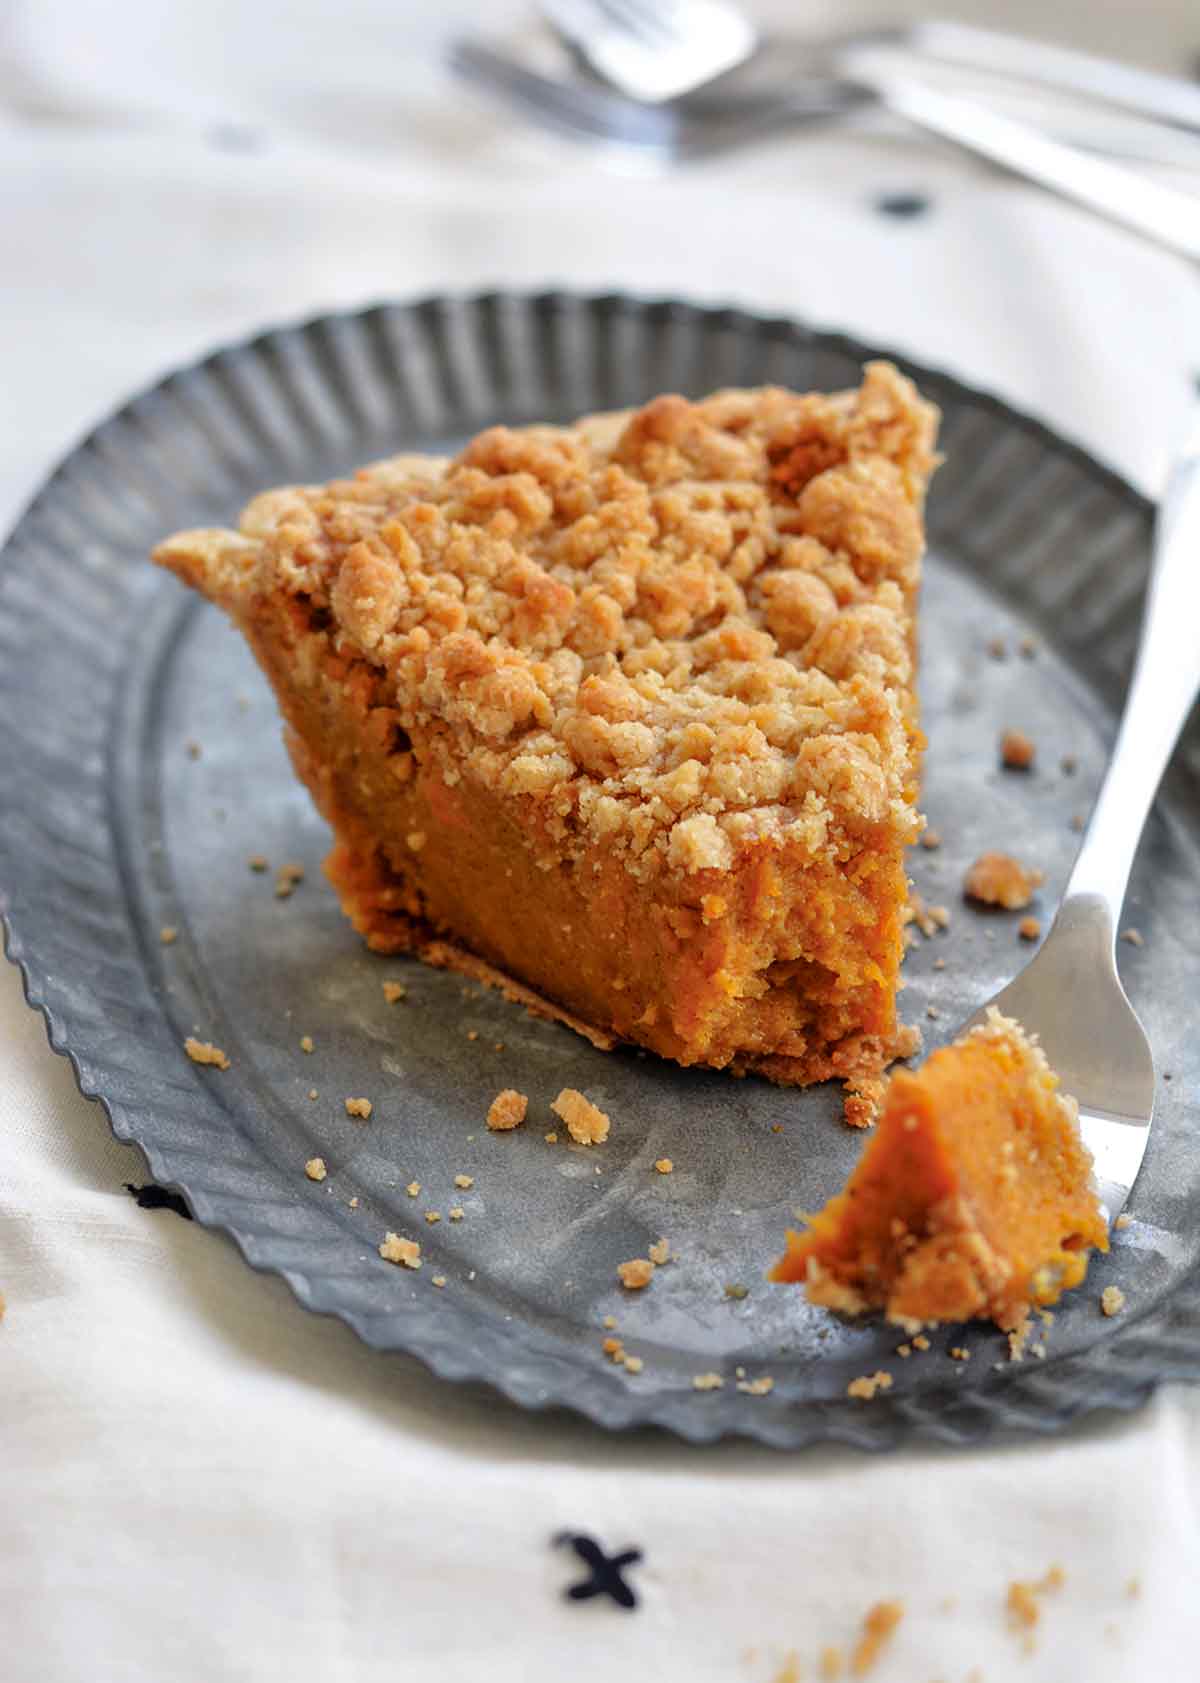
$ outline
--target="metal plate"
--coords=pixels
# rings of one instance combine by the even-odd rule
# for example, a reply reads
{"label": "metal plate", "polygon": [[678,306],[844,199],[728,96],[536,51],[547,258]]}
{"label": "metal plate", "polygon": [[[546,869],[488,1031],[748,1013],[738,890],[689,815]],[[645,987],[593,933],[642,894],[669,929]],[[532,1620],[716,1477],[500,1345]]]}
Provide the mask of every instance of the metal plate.
{"label": "metal plate", "polygon": [[[369,955],[342,918],[318,868],[328,838],[285,763],[272,700],[238,637],[145,560],[150,544],[173,528],[232,518],[247,495],[274,482],[322,478],[396,449],[451,447],[485,423],[549,419],[727,384],[850,385],[870,350],[843,337],[735,312],[617,298],[491,296],[377,308],[269,334],[172,376],[103,424],[55,473],[12,536],[0,581],[0,876],[9,952],[86,1094],[101,1099],[118,1137],[140,1144],[157,1179],[182,1190],[198,1219],[233,1236],[252,1266],[283,1273],[304,1305],[346,1319],[371,1346],[410,1351],[447,1379],[482,1379],[523,1407],[570,1406],[609,1428],[655,1422],[698,1442],[737,1432],[786,1448],[825,1438],[881,1449],[912,1435],[966,1442],[998,1427],[1053,1431],[1086,1408],[1136,1406],[1161,1378],[1200,1375],[1200,1173],[1194,1079],[1200,1058],[1182,1001],[1194,995],[1200,929],[1197,729],[1188,737],[1142,848],[1129,914],[1146,943],[1122,949],[1127,984],[1167,1073],[1129,1227],[1056,1318],[1045,1358],[1012,1365],[1000,1335],[979,1326],[942,1335],[928,1354],[900,1360],[894,1328],[843,1323],[763,1279],[794,1208],[816,1206],[843,1181],[861,1142],[838,1122],[839,1095],[684,1071],[634,1051],[607,1055],[456,977]],[[945,845],[912,860],[920,891],[953,907],[952,928],[911,953],[905,1009],[934,1045],[1025,961],[1012,916],[973,913],[957,897],[965,864],[984,847],[1011,848],[1047,872],[1039,913],[1048,922],[1104,759],[1138,622],[1151,510],[1129,487],[1041,426],[938,372],[909,367],[944,412],[944,466],[929,504],[930,552],[923,615],[923,698],[930,743],[924,804]],[[611,1141],[600,1151],[544,1142],[561,1086],[579,1086],[613,1115]],[[677,1256],[641,1294],[621,1294],[614,1268],[665,1235]],[[513,1135],[489,1135],[482,1120],[495,1090],[510,1084],[531,1095],[530,1121]],[[995,738],[1008,725],[1028,728],[1039,747],[1031,775],[998,770]],[[251,854],[304,862],[308,877],[287,901],[245,863]],[[427,1261],[419,1274],[385,1265],[375,1248],[388,1227],[421,1239]],[[180,1050],[188,1032],[216,1040],[233,1058],[228,1073],[194,1068]],[[893,1390],[866,1404],[846,1398],[848,1380],[881,1367],[894,1374]],[[643,1372],[615,1370],[600,1349],[607,1314]],[[1115,1322],[1099,1314],[1100,1289],[1122,1286],[1130,1306]],[[775,1379],[769,1396],[739,1393],[737,1369]],[[345,1115],[345,1095],[373,1099],[367,1125]],[[388,1007],[380,982],[404,979],[408,1000]],[[330,1166],[322,1185],[303,1176],[314,1153]],[[725,1387],[697,1393],[692,1376],[712,1370]],[[969,1365],[944,1353],[965,1342]]]}

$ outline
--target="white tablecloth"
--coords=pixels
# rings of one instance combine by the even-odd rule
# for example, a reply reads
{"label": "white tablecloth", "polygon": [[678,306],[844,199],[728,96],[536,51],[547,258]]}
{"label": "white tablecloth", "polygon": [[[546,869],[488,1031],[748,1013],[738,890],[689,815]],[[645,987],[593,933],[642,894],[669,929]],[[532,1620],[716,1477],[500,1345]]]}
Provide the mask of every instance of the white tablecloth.
{"label": "white tablecloth", "polygon": [[[305,1314],[278,1280],[253,1274],[222,1239],[168,1212],[139,1210],[122,1187],[147,1178],[138,1154],[112,1142],[100,1110],[83,1102],[8,970],[0,973],[0,1432],[0,1678],[5,1683],[139,1682],[388,1677],[775,1682],[793,1650],[810,1678],[823,1643],[846,1644],[872,1600],[899,1597],[908,1613],[877,1675],[882,1683],[943,1679],[1192,1678],[1200,1635],[1200,1408],[1193,1392],[1170,1388],[1137,1417],[1093,1419],[1063,1437],[962,1452],[911,1450],[876,1459],[827,1448],[787,1458],[738,1443],[694,1450],[655,1433],[610,1438],[571,1420],[524,1416],[484,1393],[437,1383],[411,1362],[371,1355],[343,1326]],[[845,327],[954,369],[1043,415],[1153,491],[1200,364],[1200,293],[1186,268],[1091,219],[898,131],[794,136],[676,177],[613,173],[571,148],[524,135],[463,98],[436,70],[436,44],[468,5],[176,4],[10,0],[0,27],[0,322],[0,520],[8,521],[54,457],[97,415],[168,366],[267,322],[372,298],[494,283],[615,286],[735,300]],[[637,1612],[561,1600],[573,1565],[547,1542],[562,1527],[645,1549]],[[1004,1625],[1004,1590],[1059,1561],[1067,1568],[1028,1657]],[[1138,40],[1148,61],[1185,60],[1190,17],[1181,3],[1155,7]],[[872,207],[878,194],[927,192],[929,216],[890,223]],[[1109,48],[1132,34],[1133,0],[1096,24]],[[1089,14],[1082,4],[1060,14],[1064,31]]]}

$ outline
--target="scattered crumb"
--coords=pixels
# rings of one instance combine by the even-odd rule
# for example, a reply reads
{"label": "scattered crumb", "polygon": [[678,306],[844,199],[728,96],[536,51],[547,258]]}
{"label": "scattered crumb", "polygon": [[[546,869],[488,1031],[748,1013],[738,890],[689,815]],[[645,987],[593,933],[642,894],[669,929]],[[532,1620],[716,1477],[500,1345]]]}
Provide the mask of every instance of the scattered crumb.
{"label": "scattered crumb", "polygon": [[964,893],[969,898],[985,904],[1000,906],[1009,910],[1022,909],[1028,905],[1034,890],[1044,881],[1044,874],[1036,868],[1026,869],[1012,856],[997,852],[986,852],[977,858],[967,871],[964,881]]}
{"label": "scattered crumb", "polygon": [[417,1197],[421,1190],[421,1183],[415,1179],[407,1185],[405,1189],[408,1195],[413,1198]]}
{"label": "scattered crumb", "polygon": [[1071,815],[1069,822],[1069,827],[1076,832],[1081,832],[1084,830],[1086,821],[1084,815],[1077,813]]}
{"label": "scattered crumb", "polygon": [[920,838],[920,845],[924,848],[931,851],[939,849],[942,844],[942,836],[936,829],[928,828],[922,834]]}
{"label": "scattered crumb", "polygon": [[211,1043],[198,1040],[190,1036],[185,1039],[184,1049],[188,1057],[197,1064],[214,1066],[222,1071],[231,1068],[229,1059],[223,1050]]}
{"label": "scattered crumb", "polygon": [[1009,1355],[1010,1361],[1017,1362],[1023,1360],[1033,1329],[1031,1320],[1026,1316],[1019,1325],[1008,1333]]}
{"label": "scattered crumb", "polygon": [[939,1020],[942,1014],[940,1010],[936,1005],[930,1004],[926,1009],[926,1016],[931,1020]]}
{"label": "scattered crumb", "polygon": [[428,1224],[432,1225],[440,1222],[441,1218],[440,1212],[434,1210],[426,1212],[424,1218]]}
{"label": "scattered crumb", "polygon": [[928,1351],[931,1347],[929,1338],[922,1333],[918,1333],[912,1339],[913,1348],[921,1352]]}
{"label": "scattered crumb", "polygon": [[318,1182],[325,1180],[327,1176],[327,1168],[323,1158],[317,1156],[308,1160],[305,1164],[305,1173],[309,1179]]}
{"label": "scattered crumb", "polygon": [[160,930],[160,942],[164,945],[171,945],[175,943],[178,937],[178,931],[175,925],[164,925]]}
{"label": "scattered crumb", "polygon": [[629,1290],[639,1290],[648,1285],[655,1272],[655,1263],[649,1259],[637,1258],[618,1265],[617,1270],[622,1286]]}
{"label": "scattered crumb", "polygon": [[318,1099],[318,1090],[314,1087],[308,1090],[307,1096],[310,1101]]}
{"label": "scattered crumb", "polygon": [[572,1139],[583,1145],[603,1143],[608,1137],[610,1126],[610,1118],[576,1089],[564,1088],[553,1102],[551,1108],[565,1123]]}
{"label": "scattered crumb", "polygon": [[553,1145],[558,1142],[558,1135],[556,1131],[550,1131],[545,1134],[544,1137],[545,1142]]}
{"label": "scattered crumb", "polygon": [[1019,649],[1022,656],[1027,659],[1032,659],[1036,657],[1037,651],[1037,644],[1031,637],[1025,636],[1020,640]]}
{"label": "scattered crumb", "polygon": [[673,1160],[667,1157],[663,1157],[655,1161],[654,1168],[659,1174],[668,1175],[672,1173],[674,1168]]}
{"label": "scattered crumb", "polygon": [[386,1003],[391,1005],[405,999],[408,991],[405,985],[396,981],[384,981],[381,986]]}
{"label": "scattered crumb", "polygon": [[315,1045],[311,1036],[306,1034],[300,1038],[300,1048],[304,1053],[309,1054],[313,1053],[315,1049]]}
{"label": "scattered crumb", "polygon": [[190,740],[185,744],[187,754],[190,759],[196,760],[201,757],[202,749],[198,741]]}
{"label": "scattered crumb", "polygon": [[692,1379],[692,1388],[697,1391],[709,1391],[723,1388],[725,1379],[717,1372],[707,1372],[700,1374],[694,1375]]}
{"label": "scattered crumb", "polygon": [[948,909],[942,905],[927,906],[922,896],[914,890],[909,894],[909,918],[927,939],[931,939],[939,930],[944,930],[949,927],[950,917]]}
{"label": "scattered crumb", "polygon": [[664,1237],[658,1241],[651,1244],[648,1248],[649,1259],[657,1266],[663,1266],[671,1260],[671,1254],[668,1240]]}
{"label": "scattered crumb", "polygon": [[903,1359],[909,1359],[912,1354],[912,1347],[910,1343],[905,1342],[896,1347],[896,1354]]}
{"label": "scattered crumb", "polygon": [[505,1089],[498,1093],[490,1105],[486,1119],[488,1128],[494,1131],[511,1131],[520,1125],[527,1113],[528,1101],[526,1096],[511,1089]]}
{"label": "scattered crumb", "polygon": [[1040,921],[1032,916],[1026,916],[1019,921],[1018,928],[1018,935],[1022,940],[1033,942],[1040,938],[1042,927]]}
{"label": "scattered crumb", "polygon": [[1007,643],[1003,637],[996,636],[990,639],[986,646],[988,655],[993,659],[999,661],[1006,660],[1008,653]]}
{"label": "scattered crumb", "polygon": [[731,1283],[724,1286],[724,1293],[726,1298],[736,1301],[744,1301],[749,1295],[749,1289],[746,1285],[739,1283]]}
{"label": "scattered crumb", "polygon": [[304,879],[305,871],[301,863],[291,862],[280,866],[276,872],[275,885],[275,896],[282,899],[290,897],[297,885]]}
{"label": "scattered crumb", "polygon": [[432,1277],[432,1286],[440,1288],[446,1287],[447,1282],[447,1277],[442,1275]]}
{"label": "scattered crumb", "polygon": [[1117,1315],[1125,1307],[1126,1299],[1124,1293],[1119,1287],[1110,1285],[1104,1289],[1101,1295],[1101,1307],[1103,1315],[1110,1317]]}
{"label": "scattered crumb", "polygon": [[820,1675],[824,1683],[834,1683],[842,1676],[843,1668],[843,1657],[842,1652],[837,1646],[827,1646],[822,1649],[820,1659]]}
{"label": "scattered crumb", "polygon": [[950,912],[946,906],[939,904],[932,904],[927,909],[929,921],[933,924],[936,929],[945,930],[949,928],[950,922]]}
{"label": "scattered crumb", "polygon": [[932,967],[934,970],[943,971],[946,967],[946,960],[939,956],[933,960]]}
{"label": "scattered crumb", "polygon": [[263,854],[255,854],[248,857],[247,863],[251,871],[257,873],[265,873],[269,865],[268,859]]}
{"label": "scattered crumb", "polygon": [[752,1380],[741,1378],[737,1381],[737,1390],[742,1393],[754,1396],[768,1395],[773,1389],[775,1382],[772,1376],[764,1375]]}
{"label": "scattered crumb", "polygon": [[1142,1587],[1140,1576],[1134,1575],[1127,1582],[1125,1586],[1125,1593],[1128,1598],[1132,1599],[1136,1599],[1140,1596]]}
{"label": "scattered crumb", "polygon": [[615,1337],[604,1338],[601,1346],[602,1352],[612,1361],[616,1364],[624,1363],[625,1351],[622,1341]]}
{"label": "scattered crumb", "polygon": [[1016,730],[1008,730],[1003,733],[1000,740],[1000,755],[1002,763],[1006,768],[1023,770],[1028,769],[1033,763],[1036,751],[1034,742],[1026,733]]}
{"label": "scattered crumb", "polygon": [[961,1362],[968,1362],[971,1358],[971,1352],[968,1348],[961,1346],[953,1346],[948,1349],[948,1354],[953,1360]]}
{"label": "scattered crumb", "polygon": [[851,1381],[847,1388],[847,1397],[860,1400],[871,1400],[880,1391],[885,1391],[891,1388],[893,1383],[892,1375],[884,1370],[880,1370],[872,1375],[859,1377]]}
{"label": "scattered crumb", "polygon": [[1129,1227],[1132,1222],[1132,1217],[1127,1213],[1123,1212],[1115,1218],[1113,1225],[1115,1230],[1123,1230]]}
{"label": "scattered crumb", "polygon": [[477,1041],[479,1037],[478,1030],[472,1029],[467,1031],[467,1039],[473,1042]]}
{"label": "scattered crumb", "polygon": [[1143,947],[1145,944],[1144,935],[1135,927],[1130,926],[1121,932],[1120,939],[1136,947]]}
{"label": "scattered crumb", "polygon": [[862,1634],[852,1653],[851,1662],[851,1672],[857,1677],[865,1676],[871,1671],[895,1629],[902,1620],[904,1612],[903,1605],[897,1601],[882,1601],[872,1606],[864,1617]]}
{"label": "scattered crumb", "polygon": [[474,1184],[474,1180],[472,1176],[463,1173],[459,1173],[454,1176],[454,1185],[460,1189],[470,1189]]}
{"label": "scattered crumb", "polygon": [[1076,756],[1072,754],[1064,755],[1061,761],[1061,769],[1064,774],[1069,776],[1074,775],[1078,768],[1078,760]]}
{"label": "scattered crumb", "polygon": [[452,1222],[456,1222],[460,1221],[464,1218],[465,1212],[461,1206],[453,1206],[448,1211],[448,1219]]}
{"label": "scattered crumb", "polygon": [[636,1374],[642,1371],[644,1366],[644,1362],[643,1358],[632,1355],[625,1355],[623,1358],[623,1364],[626,1371],[632,1374]]}
{"label": "scattered crumb", "polygon": [[379,1254],[384,1260],[413,1269],[419,1269],[421,1265],[421,1248],[418,1242],[403,1238],[389,1230],[379,1248]]}
{"label": "scattered crumb", "polygon": [[352,1210],[359,1208],[359,1199],[357,1195],[349,1199],[348,1207]]}
{"label": "scattered crumb", "polygon": [[1032,1650],[1032,1632],[1041,1617],[1040,1596],[1057,1591],[1065,1581],[1065,1571],[1057,1564],[1050,1567],[1042,1579],[1034,1581],[1013,1581],[1008,1587],[1006,1606],[1010,1627],[1024,1638],[1026,1650]]}
{"label": "scattered crumb", "polygon": [[350,1116],[360,1118],[364,1120],[369,1119],[373,1108],[372,1103],[369,1099],[348,1097],[345,1101],[345,1111]]}

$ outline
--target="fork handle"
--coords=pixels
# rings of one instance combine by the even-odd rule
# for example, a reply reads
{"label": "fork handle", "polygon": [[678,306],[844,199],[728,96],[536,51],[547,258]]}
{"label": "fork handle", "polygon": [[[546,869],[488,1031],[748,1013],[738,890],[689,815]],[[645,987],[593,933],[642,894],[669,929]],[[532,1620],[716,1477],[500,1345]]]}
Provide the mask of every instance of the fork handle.
{"label": "fork handle", "polygon": [[926,85],[878,72],[851,54],[847,66],[853,79],[873,89],[888,108],[917,125],[941,135],[1154,240],[1176,253],[1200,262],[1200,199],[1083,153],[978,104]]}
{"label": "fork handle", "polygon": [[1200,689],[1200,414],[1193,418],[1191,436],[1175,461],[1157,517],[1154,550],[1138,651],[1117,739],[1082,845],[1064,895],[1064,904],[1082,895],[1099,895],[1108,905],[1114,935],[1138,842],[1161,778]]}

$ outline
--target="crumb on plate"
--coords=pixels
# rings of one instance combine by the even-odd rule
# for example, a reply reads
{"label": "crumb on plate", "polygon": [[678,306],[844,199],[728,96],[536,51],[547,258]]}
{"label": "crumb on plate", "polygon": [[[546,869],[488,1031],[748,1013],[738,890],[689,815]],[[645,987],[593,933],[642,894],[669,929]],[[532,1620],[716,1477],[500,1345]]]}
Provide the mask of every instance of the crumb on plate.
{"label": "crumb on plate", "polygon": [[344,1100],[346,1113],[350,1116],[366,1120],[371,1116],[373,1107],[369,1099],[361,1097],[348,1097]]}
{"label": "crumb on plate", "polygon": [[184,1050],[191,1061],[200,1065],[212,1066],[222,1070],[227,1070],[231,1067],[229,1058],[222,1049],[211,1043],[189,1036],[184,1040]]}
{"label": "crumb on plate", "polygon": [[487,1113],[486,1120],[488,1128],[494,1131],[510,1131],[518,1127],[526,1116],[528,1105],[528,1097],[512,1089],[506,1089],[499,1092],[492,1101]]}
{"label": "crumb on plate", "polygon": [[1028,905],[1036,888],[1044,881],[1044,873],[1036,868],[1026,868],[1012,856],[990,850],[979,856],[968,869],[964,881],[964,893],[969,899],[1010,910],[1020,910]]}
{"label": "crumb on plate", "polygon": [[608,1137],[611,1119],[580,1092],[572,1088],[563,1088],[553,1102],[551,1108],[564,1122],[573,1140],[580,1144],[587,1145],[603,1143]]}
{"label": "crumb on plate", "polygon": [[327,1169],[324,1159],[318,1155],[305,1162],[305,1174],[311,1180],[317,1182],[325,1180],[327,1176]]}
{"label": "crumb on plate", "polygon": [[379,1254],[384,1260],[413,1269],[421,1268],[421,1247],[419,1243],[402,1237],[389,1230],[379,1248]]}
{"label": "crumb on plate", "polygon": [[1032,766],[1036,753],[1035,743],[1027,734],[1019,730],[1006,730],[1002,735],[1000,741],[1000,755],[1002,763],[1006,768],[1012,769],[1025,770]]}
{"label": "crumb on plate", "polygon": [[890,1389],[893,1383],[892,1375],[884,1370],[879,1370],[871,1375],[863,1375],[852,1380],[847,1387],[847,1396],[857,1400],[872,1400],[878,1392]]}
{"label": "crumb on plate", "polygon": [[655,1263],[647,1258],[636,1258],[619,1264],[617,1270],[622,1286],[629,1290],[640,1290],[647,1286],[655,1273]]}

